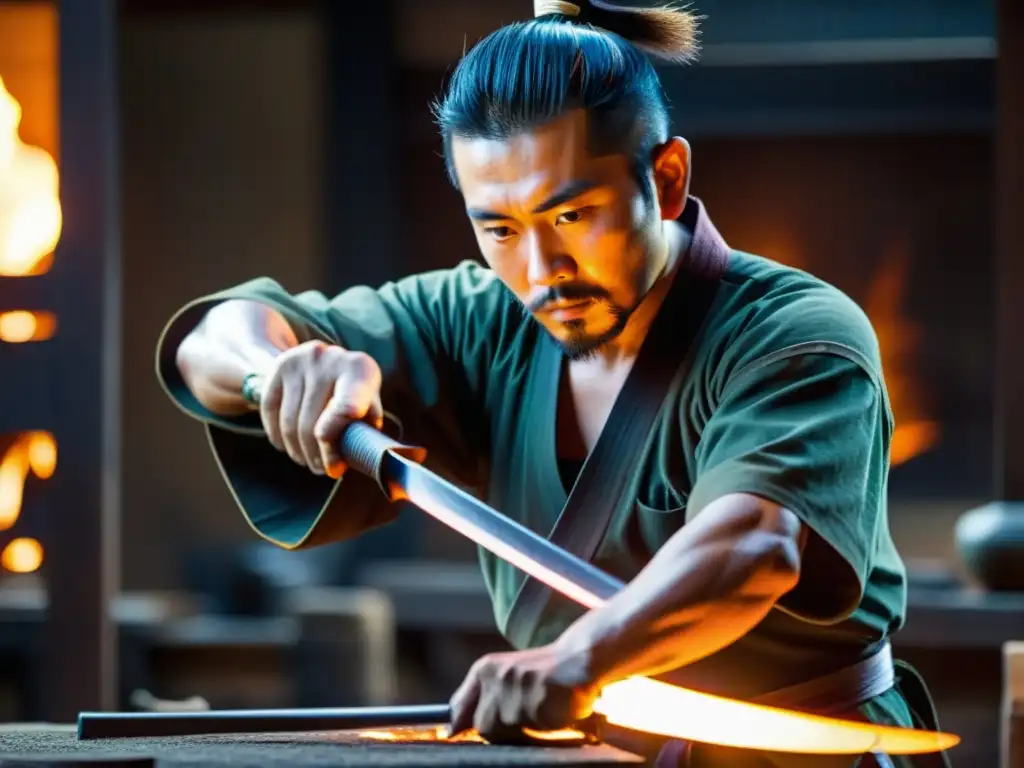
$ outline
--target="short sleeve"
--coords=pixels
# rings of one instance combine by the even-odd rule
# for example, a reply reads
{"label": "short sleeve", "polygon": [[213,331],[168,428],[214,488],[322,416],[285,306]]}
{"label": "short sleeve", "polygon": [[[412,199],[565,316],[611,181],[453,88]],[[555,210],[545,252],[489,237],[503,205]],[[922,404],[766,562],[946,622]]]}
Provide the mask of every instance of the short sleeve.
{"label": "short sleeve", "polygon": [[345,539],[392,520],[398,512],[372,480],[350,472],[340,481],[312,474],[272,447],[266,439],[257,413],[229,419],[207,412],[188,391],[174,362],[178,345],[213,305],[233,299],[253,300],[275,309],[286,318],[301,342],[316,339],[369,353],[383,369],[382,402],[386,412],[386,430],[395,437],[427,448],[430,468],[467,487],[480,481],[481,457],[486,454],[487,422],[480,414],[487,396],[486,361],[489,351],[487,329],[495,326],[493,314],[501,301],[490,273],[466,261],[456,268],[421,274],[379,287],[355,286],[332,298],[314,290],[292,295],[271,278],[262,277],[195,300],[182,307],[167,323],[156,348],[157,379],[174,404],[205,425],[215,459],[248,524],[262,537],[282,547],[293,549]]}
{"label": "short sleeve", "polygon": [[859,605],[871,570],[877,530],[886,518],[886,482],[892,419],[883,385],[868,359],[846,345],[822,342],[791,346],[753,361],[729,378],[715,410],[705,426],[697,450],[695,479],[687,514],[693,517],[715,499],[729,493],[749,493],[773,501],[795,513],[813,533],[804,555],[800,585],[782,600],[779,606],[811,622],[832,623],[846,619]]}

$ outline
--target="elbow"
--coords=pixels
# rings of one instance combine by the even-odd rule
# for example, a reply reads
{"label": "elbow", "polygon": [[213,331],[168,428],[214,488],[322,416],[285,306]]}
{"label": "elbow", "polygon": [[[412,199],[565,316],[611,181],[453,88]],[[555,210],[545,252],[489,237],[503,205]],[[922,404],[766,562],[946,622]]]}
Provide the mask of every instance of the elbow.
{"label": "elbow", "polygon": [[801,560],[798,543],[790,537],[776,535],[769,538],[763,562],[762,573],[771,593],[780,597],[789,592],[797,586],[800,580],[801,568]]}
{"label": "elbow", "polygon": [[780,597],[795,588],[800,581],[802,554],[808,533],[807,528],[793,512],[777,505],[765,505],[756,533],[759,553],[756,580],[763,591],[776,597]]}

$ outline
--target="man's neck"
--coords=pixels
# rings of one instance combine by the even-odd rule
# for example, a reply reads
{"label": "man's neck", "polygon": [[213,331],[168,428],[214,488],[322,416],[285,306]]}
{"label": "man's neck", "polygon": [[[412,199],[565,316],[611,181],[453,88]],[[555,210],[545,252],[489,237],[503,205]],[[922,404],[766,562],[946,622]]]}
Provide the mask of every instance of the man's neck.
{"label": "man's neck", "polygon": [[623,364],[631,364],[636,357],[647,334],[674,280],[692,239],[692,234],[681,224],[675,221],[665,222],[666,252],[665,266],[630,317],[621,333],[611,342],[602,346],[596,353],[597,358],[592,361],[603,367],[613,368]]}

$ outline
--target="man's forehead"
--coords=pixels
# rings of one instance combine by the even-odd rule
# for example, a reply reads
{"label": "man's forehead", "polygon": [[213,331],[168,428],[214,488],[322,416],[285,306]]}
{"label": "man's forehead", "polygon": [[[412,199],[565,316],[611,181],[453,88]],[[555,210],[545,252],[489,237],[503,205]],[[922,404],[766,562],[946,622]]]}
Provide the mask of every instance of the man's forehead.
{"label": "man's forehead", "polygon": [[483,139],[453,139],[452,150],[456,173],[468,208],[531,206],[567,190],[576,190],[580,195],[589,188],[615,185],[617,175],[628,169],[624,159],[612,156],[592,157],[585,146],[574,145],[571,141],[551,142],[547,140],[550,135],[530,133],[505,140]]}
{"label": "man's forehead", "polygon": [[530,176],[556,176],[567,177],[583,171],[592,161],[585,143],[577,141],[574,135],[555,136],[546,131],[528,131],[503,139],[480,138],[455,138],[452,143],[452,153],[456,169],[460,175],[483,182],[497,182],[508,183]]}

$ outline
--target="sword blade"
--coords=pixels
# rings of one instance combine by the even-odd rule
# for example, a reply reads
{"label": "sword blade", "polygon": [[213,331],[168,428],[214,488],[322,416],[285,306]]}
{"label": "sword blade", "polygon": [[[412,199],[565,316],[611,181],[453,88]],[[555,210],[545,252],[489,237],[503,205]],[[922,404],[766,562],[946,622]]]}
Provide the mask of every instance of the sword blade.
{"label": "sword blade", "polygon": [[445,525],[581,605],[590,608],[599,607],[625,587],[624,583],[569,552],[501,513],[419,464],[389,451],[383,461],[382,474],[397,498],[404,498]]}

